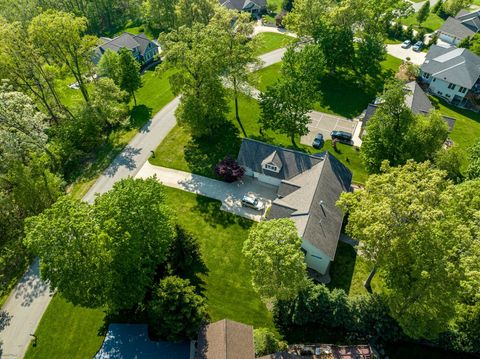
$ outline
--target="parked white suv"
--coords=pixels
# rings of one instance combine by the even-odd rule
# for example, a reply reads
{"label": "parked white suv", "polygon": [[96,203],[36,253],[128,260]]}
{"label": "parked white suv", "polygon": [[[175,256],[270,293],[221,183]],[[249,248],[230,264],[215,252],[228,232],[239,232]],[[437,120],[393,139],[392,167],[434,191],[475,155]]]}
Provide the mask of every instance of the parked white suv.
{"label": "parked white suv", "polygon": [[252,195],[244,195],[241,202],[243,206],[252,208],[258,211],[263,210],[264,208],[264,203],[254,196]]}

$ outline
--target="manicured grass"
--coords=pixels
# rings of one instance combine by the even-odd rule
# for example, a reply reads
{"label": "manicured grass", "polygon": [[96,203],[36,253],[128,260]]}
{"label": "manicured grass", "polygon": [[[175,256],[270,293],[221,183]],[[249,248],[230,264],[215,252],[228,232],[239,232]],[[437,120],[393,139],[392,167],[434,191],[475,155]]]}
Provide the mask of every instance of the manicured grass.
{"label": "manicured grass", "polygon": [[[336,288],[343,289],[349,296],[353,296],[367,294],[364,284],[371,270],[371,266],[367,262],[362,256],[357,254],[354,248],[348,244],[341,242],[339,242],[335,258],[330,270],[331,282],[327,285],[331,289]],[[372,291],[379,293],[382,289],[382,281],[378,272],[372,281]]]}
{"label": "manicured grass", "polygon": [[71,187],[69,191],[75,198],[81,198],[86,194],[97,178],[109,165],[113,160],[133,138],[141,127],[157,112],[174,98],[170,88],[168,77],[173,71],[166,72],[162,77],[157,76],[153,70],[145,72],[142,77],[143,87],[136,92],[137,100],[137,105],[134,107],[132,99],[131,128],[113,131],[103,146],[97,150],[94,157],[88,162],[83,165],[82,172]]}
{"label": "manicured grass", "polygon": [[241,249],[253,222],[220,210],[221,202],[179,190],[167,188],[167,202],[176,212],[178,222],[197,237],[199,241],[203,258],[208,269],[208,273],[204,279],[206,284],[206,294],[208,301],[209,311],[212,321],[228,318],[258,327],[274,328],[271,315],[251,285],[251,276]]}
{"label": "manicured grass", "polygon": [[274,64],[257,71],[258,80],[258,84],[256,84],[257,88],[261,91],[266,91],[267,87],[273,85],[280,76],[282,63],[280,62],[275,64]]}
{"label": "manicured grass", "polygon": [[47,309],[43,317],[35,334],[38,339],[35,348],[31,344],[25,358],[60,358],[79,359],[92,358],[99,349],[104,338],[104,314],[102,310],[98,309],[88,309],[76,306],[69,303],[60,295],[56,294]]}
{"label": "manicured grass", "polygon": [[264,32],[259,34],[255,36],[256,41],[258,41],[258,47],[255,55],[259,55],[267,53],[280,48],[285,47],[292,43],[296,42],[296,39],[290,36],[277,33]]}
{"label": "manicured grass", "polygon": [[[213,168],[226,154],[236,158],[240,143],[230,134],[231,138],[224,138],[224,134],[232,130],[221,131],[219,138],[211,138],[195,143],[186,129],[176,126],[165,139],[156,149],[155,156],[148,159],[152,164],[195,173],[214,178]],[[278,134],[272,131],[264,131],[264,136],[261,135],[258,120],[260,116],[260,109],[257,101],[242,94],[239,99],[239,113],[248,137],[284,147],[293,148],[291,141],[286,135]],[[353,171],[353,182],[364,183],[367,177],[357,150],[351,146],[341,144],[337,145],[337,152],[332,149],[330,141],[326,141],[325,146],[321,151],[327,150]],[[309,146],[301,145],[299,136],[296,140],[299,150],[311,153],[318,152]],[[231,99],[229,119],[231,124],[239,128],[234,116],[234,108],[233,101]]]}
{"label": "manicured grass", "polygon": [[455,118],[456,120],[454,127],[450,135],[451,139],[462,148],[466,151],[480,139],[480,114],[475,112],[463,109],[450,105],[443,101],[441,101],[439,105],[439,109],[442,114]]}
{"label": "manicured grass", "polygon": [[[434,31],[440,28],[444,22],[445,21],[436,14],[432,13],[430,13],[425,22],[422,23],[421,26],[423,28],[429,33]],[[414,13],[409,16],[400,20],[403,25],[408,25],[406,26],[412,25],[415,29],[419,28],[417,19],[416,18],[417,13]]]}

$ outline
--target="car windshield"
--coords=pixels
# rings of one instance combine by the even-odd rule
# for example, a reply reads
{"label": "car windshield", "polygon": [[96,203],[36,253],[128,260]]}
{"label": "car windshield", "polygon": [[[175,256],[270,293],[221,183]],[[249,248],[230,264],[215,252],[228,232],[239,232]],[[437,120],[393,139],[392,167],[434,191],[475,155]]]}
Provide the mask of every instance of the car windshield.
{"label": "car windshield", "polygon": [[253,200],[253,205],[255,205],[255,207],[258,203],[258,199],[254,199],[256,200]]}

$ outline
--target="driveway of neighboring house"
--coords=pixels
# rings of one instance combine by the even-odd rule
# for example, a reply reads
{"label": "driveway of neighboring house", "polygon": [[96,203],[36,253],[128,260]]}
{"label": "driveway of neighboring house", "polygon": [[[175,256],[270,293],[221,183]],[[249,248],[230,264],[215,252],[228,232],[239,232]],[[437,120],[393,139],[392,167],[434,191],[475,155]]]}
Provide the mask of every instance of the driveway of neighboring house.
{"label": "driveway of neighboring house", "polygon": [[259,221],[263,219],[265,211],[257,211],[253,209],[241,206],[241,198],[246,194],[254,195],[259,198],[268,208],[272,200],[276,198],[277,188],[246,176],[240,181],[229,183],[186,172],[153,165],[147,161],[134,178],[149,178],[155,176],[157,180],[161,182],[166,186],[175,188],[201,195],[221,201],[221,209],[255,221]]}
{"label": "driveway of neighboring house", "polygon": [[[345,131],[354,135],[358,124],[358,120],[353,120],[342,117],[315,111],[310,112],[311,121],[309,125],[308,124],[309,132],[307,135],[301,137],[301,144],[307,145],[311,146],[314,138],[317,133],[322,133],[325,139],[331,139],[330,133],[334,130]],[[358,145],[354,139],[354,145]]]}
{"label": "driveway of neighboring house", "polygon": [[409,57],[411,62],[414,64],[418,65],[422,65],[425,59],[426,53],[424,52],[417,52],[413,51],[411,47],[407,49],[403,49],[400,44],[388,44],[386,46],[388,54],[389,54],[400,59],[405,60]]}

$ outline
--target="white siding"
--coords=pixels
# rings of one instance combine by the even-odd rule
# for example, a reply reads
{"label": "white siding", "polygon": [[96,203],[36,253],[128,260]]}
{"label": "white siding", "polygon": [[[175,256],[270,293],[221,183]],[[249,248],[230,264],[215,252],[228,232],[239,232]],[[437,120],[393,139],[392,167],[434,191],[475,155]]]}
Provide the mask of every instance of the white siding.
{"label": "white siding", "polygon": [[457,45],[461,42],[460,39],[458,39],[456,38],[440,32],[439,37],[441,40],[453,45]]}
{"label": "white siding", "polygon": [[465,96],[468,91],[464,93],[459,92],[459,91],[461,87],[459,85],[455,85],[455,89],[449,89],[448,87],[450,83],[442,80],[436,77],[435,81],[430,82],[430,86],[429,87],[433,94],[437,95],[436,96],[444,98],[449,101],[453,100],[454,96],[456,95],[461,98]]}
{"label": "white siding", "polygon": [[330,258],[326,255],[319,249],[314,246],[307,240],[302,240],[302,248],[307,252],[305,256],[305,260],[308,267],[313,269],[323,275],[327,273],[329,266],[330,262],[331,262]]}
{"label": "white siding", "polygon": [[245,175],[248,176],[254,176],[254,173],[252,169],[248,168],[244,168],[245,170]]}

